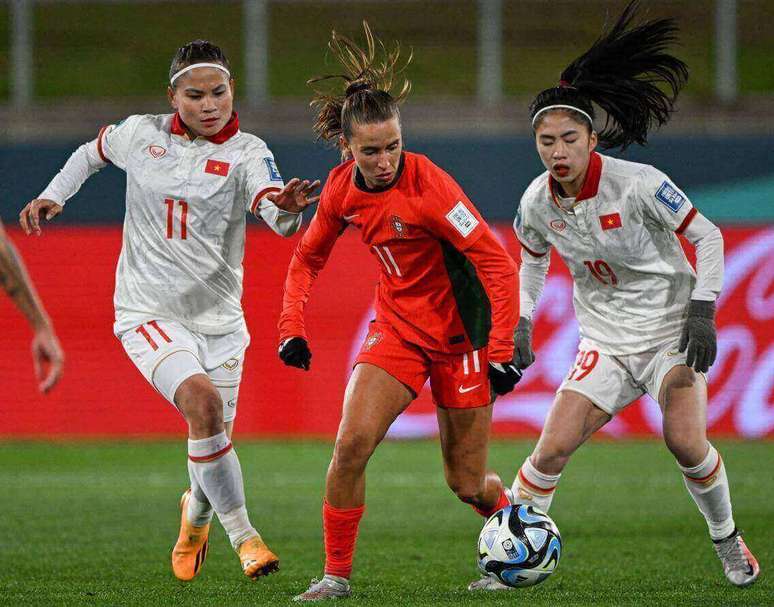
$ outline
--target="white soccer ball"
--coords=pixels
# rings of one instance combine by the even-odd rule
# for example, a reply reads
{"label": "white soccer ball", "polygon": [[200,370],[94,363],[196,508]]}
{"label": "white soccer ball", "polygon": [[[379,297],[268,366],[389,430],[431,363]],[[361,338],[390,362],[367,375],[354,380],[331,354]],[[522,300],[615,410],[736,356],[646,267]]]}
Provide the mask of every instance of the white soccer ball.
{"label": "white soccer ball", "polygon": [[508,586],[515,587],[526,587],[540,583],[553,573],[560,558],[562,545],[559,530],[551,518],[535,506],[517,505],[504,507],[489,518],[481,531],[478,542],[478,567],[483,574],[495,577],[499,581]]}

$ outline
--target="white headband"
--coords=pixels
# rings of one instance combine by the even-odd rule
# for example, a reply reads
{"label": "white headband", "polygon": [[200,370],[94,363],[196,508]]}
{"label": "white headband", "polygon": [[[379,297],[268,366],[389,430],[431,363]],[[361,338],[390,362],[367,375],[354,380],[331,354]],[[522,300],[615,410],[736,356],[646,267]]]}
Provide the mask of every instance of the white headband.
{"label": "white headband", "polygon": [[170,79],[170,85],[173,85],[176,79],[191,70],[196,68],[207,67],[218,69],[222,71],[230,78],[231,76],[229,71],[223,66],[219,64],[215,63],[194,63],[180,70],[173,75]]}
{"label": "white headband", "polygon": [[589,114],[582,110],[574,106],[559,104],[547,106],[539,110],[534,116],[532,120],[532,127],[534,128],[537,119],[539,115],[549,110],[560,109],[565,109],[578,112],[584,116],[589,122],[593,130],[593,121]]}

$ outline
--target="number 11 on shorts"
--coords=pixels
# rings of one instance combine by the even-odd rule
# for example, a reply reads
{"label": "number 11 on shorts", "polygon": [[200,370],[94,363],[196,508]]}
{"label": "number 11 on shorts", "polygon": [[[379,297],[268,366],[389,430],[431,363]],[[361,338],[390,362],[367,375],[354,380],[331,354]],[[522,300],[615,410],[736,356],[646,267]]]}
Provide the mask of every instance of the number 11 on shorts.
{"label": "number 11 on shorts", "polygon": [[176,202],[180,209],[180,238],[183,240],[187,239],[187,226],[188,204],[186,201],[182,200],[175,201],[175,200],[167,198],[164,202],[167,208],[166,213],[167,222],[166,223],[166,238],[170,239],[174,238],[174,216],[175,204]]}

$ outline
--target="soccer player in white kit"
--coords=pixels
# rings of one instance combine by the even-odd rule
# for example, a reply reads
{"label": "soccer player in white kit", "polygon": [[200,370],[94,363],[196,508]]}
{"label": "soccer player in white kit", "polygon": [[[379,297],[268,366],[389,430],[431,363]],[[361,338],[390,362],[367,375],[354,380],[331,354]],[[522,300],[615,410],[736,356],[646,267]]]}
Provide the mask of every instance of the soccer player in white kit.
{"label": "soccer player in white kit", "polygon": [[[631,3],[614,26],[563,72],[558,86],[539,92],[530,109],[538,154],[547,170],[530,184],[521,200],[513,227],[522,246],[520,277],[521,316],[515,335],[517,364],[524,368],[535,361],[531,346],[531,316],[544,284],[552,247],[560,255],[574,279],[573,301],[582,336],[576,361],[559,388],[536,447],[518,471],[512,487],[513,500],[548,510],[562,471],[574,451],[623,408],[646,393],[657,400],[663,412],[663,436],[683,475],[685,485],[704,517],[728,581],[737,586],[751,585],[760,573],[758,563],[745,544],[733,520],[728,481],[722,458],[706,438],[707,372],[717,353],[713,303],[721,290],[723,274],[723,241],[719,229],[697,211],[685,194],[666,175],[654,167],[603,156],[594,151],[598,143],[607,148],[646,143],[649,126],[667,122],[677,95],[689,75],[684,64],[664,51],[677,35],[673,19],[653,20],[633,28],[636,3]],[[676,235],[681,234],[696,247],[696,273],[688,263]],[[595,130],[593,102],[609,115],[600,133]],[[490,577],[472,583],[470,589],[506,589]]]}
{"label": "soccer player in white kit", "polygon": [[80,147],[42,193],[25,207],[19,219],[27,234],[40,234],[40,218],[53,219],[89,176],[111,163],[127,172],[127,188],[123,243],[116,274],[114,331],[134,364],[155,389],[179,410],[189,425],[188,464],[191,487],[181,497],[181,530],[172,554],[173,571],[179,579],[190,580],[198,574],[206,557],[210,522],[216,513],[240,559],[244,573],[251,579],[277,571],[279,562],[250,522],[246,510],[241,468],[231,440],[244,354],[250,340],[241,306],[246,210],[261,218],[278,234],[289,237],[301,226],[301,210],[318,200],[312,194],[319,184],[293,179],[286,186],[264,141],[240,130],[233,104],[234,83],[227,59],[219,47],[200,39],[180,48],[171,63],[168,97],[175,114],[135,115],[102,129],[96,139]]}

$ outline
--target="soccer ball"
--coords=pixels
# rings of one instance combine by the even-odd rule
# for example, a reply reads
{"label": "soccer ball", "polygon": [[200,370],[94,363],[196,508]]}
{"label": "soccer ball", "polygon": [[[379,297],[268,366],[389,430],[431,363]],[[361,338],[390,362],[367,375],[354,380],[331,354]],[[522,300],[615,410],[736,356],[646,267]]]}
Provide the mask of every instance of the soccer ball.
{"label": "soccer ball", "polygon": [[515,587],[527,587],[540,583],[553,573],[560,559],[562,544],[558,528],[550,517],[539,509],[532,506],[516,504],[499,510],[487,520],[480,534],[478,542],[478,567],[483,574],[495,577],[499,581],[508,586]]}

